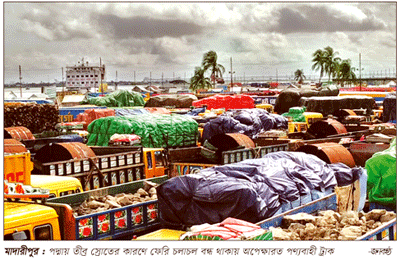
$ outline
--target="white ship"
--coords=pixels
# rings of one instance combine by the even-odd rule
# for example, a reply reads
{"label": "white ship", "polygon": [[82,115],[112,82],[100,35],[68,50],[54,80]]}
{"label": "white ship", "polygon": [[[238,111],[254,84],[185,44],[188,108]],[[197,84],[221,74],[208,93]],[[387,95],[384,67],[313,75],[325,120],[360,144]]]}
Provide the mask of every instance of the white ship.
{"label": "white ship", "polygon": [[82,60],[77,62],[79,63],[74,66],[66,66],[66,87],[67,91],[76,91],[80,92],[85,91],[97,92],[104,82],[105,84],[105,65],[101,63],[101,59],[99,65],[94,65],[87,62],[85,63],[83,57]]}

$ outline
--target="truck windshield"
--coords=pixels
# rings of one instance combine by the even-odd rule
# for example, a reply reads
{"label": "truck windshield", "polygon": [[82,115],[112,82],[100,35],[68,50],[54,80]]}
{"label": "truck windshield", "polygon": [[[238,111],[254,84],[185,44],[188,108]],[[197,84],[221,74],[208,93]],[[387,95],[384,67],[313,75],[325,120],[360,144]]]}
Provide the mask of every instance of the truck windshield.
{"label": "truck windshield", "polygon": [[148,166],[147,168],[149,169],[153,168],[152,157],[152,155],[149,151],[146,156],[147,156],[147,160]]}
{"label": "truck windshield", "polygon": [[163,159],[161,151],[155,151],[155,161],[156,167],[164,166],[163,165]]}

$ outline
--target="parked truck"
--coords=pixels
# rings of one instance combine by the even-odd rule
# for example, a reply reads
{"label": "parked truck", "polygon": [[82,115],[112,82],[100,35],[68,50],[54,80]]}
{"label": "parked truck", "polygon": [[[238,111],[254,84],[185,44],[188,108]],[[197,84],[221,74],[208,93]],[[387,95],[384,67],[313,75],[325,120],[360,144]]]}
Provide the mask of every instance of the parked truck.
{"label": "parked truck", "polygon": [[[316,214],[318,211],[329,210],[337,211],[337,197],[335,193],[329,195],[317,200],[308,203],[262,221],[255,223],[259,226],[264,229],[268,229],[271,227],[278,227],[282,225],[283,217],[300,213]],[[359,237],[355,240],[396,240],[397,234],[396,229],[397,223],[397,219],[393,219],[389,221]],[[158,229],[147,234],[134,238],[137,240],[180,240],[180,238],[186,231],[167,229]]]}
{"label": "parked truck", "polygon": [[[85,191],[121,184],[144,179],[166,175],[166,160],[164,156],[164,150],[161,148],[144,148],[140,146],[110,147],[103,147],[87,146],[82,144],[66,143],[56,144],[48,145],[39,150],[34,161],[35,173],[43,175],[58,176],[70,176],[79,179]],[[56,156],[46,156],[46,154],[58,153],[58,151],[62,151],[67,154],[70,153],[68,159],[63,159],[59,160],[60,154]],[[84,152],[77,152],[80,148]]]}
{"label": "parked truck", "polygon": [[224,151],[218,157],[217,161],[211,162],[205,158],[208,155],[202,155],[203,149],[202,147],[196,147],[173,149],[168,150],[168,159],[170,163],[169,167],[170,173],[170,177],[180,176],[182,175],[196,173],[202,169],[203,169],[217,165],[221,165],[239,162],[248,159],[260,158],[267,154],[272,152],[285,151],[289,151],[289,140],[270,140],[262,139],[255,142],[260,145],[253,148],[246,148]]}
{"label": "parked truck", "polygon": [[38,175],[30,174],[33,168],[33,164],[31,160],[31,154],[19,141],[5,139],[4,168],[4,179],[11,183],[21,183],[35,187],[47,189],[50,191],[50,197],[56,197],[75,193],[83,192],[82,186],[78,179],[70,176],[52,176]]}
{"label": "parked truck", "polygon": [[[144,181],[141,180],[132,182],[80,193],[65,196],[58,198],[50,198],[44,203],[40,203],[29,201],[16,201],[8,199],[4,200],[4,240],[82,240],[131,239],[133,235],[150,230],[157,229],[159,226],[157,200],[153,200],[117,208],[109,209],[104,211],[77,217],[74,213],[72,207],[79,205],[92,196],[110,195],[114,195],[122,193],[133,193],[144,186]],[[149,181],[159,184],[166,180],[166,176],[149,179]]]}
{"label": "parked truck", "polygon": [[[317,214],[318,211],[327,210],[331,210],[336,211],[338,207],[337,204],[337,197],[335,193],[327,196],[298,207],[291,210],[264,220],[257,223],[261,228],[266,229],[273,227],[278,227],[282,225],[283,218],[289,215],[293,215],[299,213],[307,213],[312,215]],[[396,230],[397,222],[396,218],[389,221],[359,237],[355,240],[396,240],[396,236],[397,234]]]}

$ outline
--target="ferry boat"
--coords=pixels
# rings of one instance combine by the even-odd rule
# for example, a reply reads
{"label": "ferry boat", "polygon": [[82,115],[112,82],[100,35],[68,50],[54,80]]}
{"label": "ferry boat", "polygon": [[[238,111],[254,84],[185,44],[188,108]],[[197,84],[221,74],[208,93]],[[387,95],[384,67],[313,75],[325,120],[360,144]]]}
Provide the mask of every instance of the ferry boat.
{"label": "ferry boat", "polygon": [[66,66],[66,87],[67,91],[72,91],[72,90],[80,92],[85,91],[89,91],[90,89],[94,90],[102,88],[102,82],[105,82],[105,65],[101,63],[101,59],[99,65],[95,65],[91,64],[83,59],[80,61],[78,61],[78,64],[73,66]]}

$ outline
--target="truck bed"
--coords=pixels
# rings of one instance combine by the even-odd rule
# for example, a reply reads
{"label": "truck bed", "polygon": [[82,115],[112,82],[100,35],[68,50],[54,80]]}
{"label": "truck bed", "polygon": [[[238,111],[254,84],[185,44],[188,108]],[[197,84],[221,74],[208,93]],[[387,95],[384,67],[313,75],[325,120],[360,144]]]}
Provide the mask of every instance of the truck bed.
{"label": "truck bed", "polygon": [[[73,240],[92,240],[115,239],[131,239],[133,235],[148,230],[153,230],[159,226],[158,211],[158,204],[157,200],[150,201],[108,210],[92,214],[89,214],[73,218],[74,223],[73,227],[68,226],[64,227],[64,233],[73,233]],[[73,207],[79,205],[92,196],[115,195],[121,193],[133,193],[143,186],[144,181],[141,180],[132,182],[98,189],[81,193],[74,194],[48,200],[49,203],[63,205],[67,204]],[[165,181],[167,176],[153,178],[147,180],[160,184]]]}
{"label": "truck bed", "polygon": [[[277,227],[281,226],[282,222],[284,216],[289,215],[300,213],[307,213],[312,214],[316,213],[321,210],[336,210],[337,206],[336,201],[336,194],[332,194],[327,196],[291,210],[267,219],[257,223],[257,225],[261,226],[262,228],[267,229],[270,227]],[[394,219],[377,228],[356,239],[357,240],[395,240],[396,234],[397,219]]]}
{"label": "truck bed", "polygon": [[99,149],[92,147],[96,154],[96,158],[86,158],[74,159],[63,161],[51,162],[43,163],[39,161],[34,161],[34,163],[36,174],[41,174],[55,176],[69,176],[78,178],[81,182],[83,189],[87,191],[104,187],[145,179],[144,166],[142,155],[142,146],[124,150],[114,148],[110,149]]}
{"label": "truck bed", "polygon": [[[170,165],[170,177],[174,177],[183,175],[196,173],[201,170],[207,168],[212,167],[216,165],[221,165],[239,162],[248,159],[260,158],[267,154],[272,152],[285,151],[289,151],[289,146],[288,141],[280,144],[264,146],[258,146],[254,148],[249,148],[226,151],[222,152],[221,156],[221,160],[219,164],[214,164],[206,161],[200,154],[201,147],[181,149],[177,149],[173,151],[169,151],[169,157],[172,163]],[[194,160],[194,158],[201,158],[201,160]]]}

